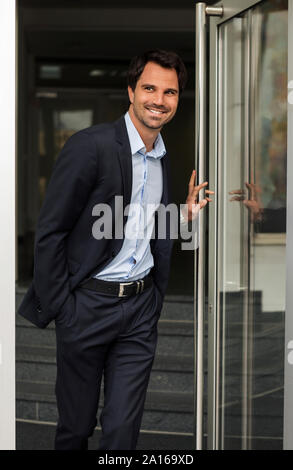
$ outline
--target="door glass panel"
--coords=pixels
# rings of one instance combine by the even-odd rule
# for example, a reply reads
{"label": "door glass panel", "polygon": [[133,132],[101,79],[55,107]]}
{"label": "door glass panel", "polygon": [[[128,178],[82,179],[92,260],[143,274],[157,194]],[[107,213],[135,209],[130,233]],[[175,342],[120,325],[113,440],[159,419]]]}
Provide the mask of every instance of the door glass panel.
{"label": "door glass panel", "polygon": [[220,192],[219,215],[218,291],[219,297],[220,341],[218,423],[218,445],[224,449],[281,449],[283,432],[284,336],[286,224],[287,93],[287,0],[265,2],[224,24],[220,27],[219,144],[219,186]]}
{"label": "door glass panel", "polygon": [[[39,142],[39,161],[40,169],[39,182],[40,204],[41,206],[44,199],[46,188],[52,172],[53,167],[62,148],[70,136],[79,130],[91,126],[93,123],[93,109],[66,109],[53,109],[49,110],[45,107],[41,109],[39,116],[40,123]],[[47,138],[45,143],[46,131],[44,128],[44,120],[49,118],[50,124],[52,127],[52,140]]]}
{"label": "door glass panel", "polygon": [[247,255],[245,251],[245,232],[247,238],[247,216],[244,205],[238,203],[244,182],[245,143],[245,113],[247,109],[245,79],[246,63],[245,36],[247,29],[247,15],[228,21],[221,29],[223,79],[221,88],[219,92],[221,97],[221,109],[220,132],[222,136],[220,169],[221,173],[221,192],[223,196],[220,201],[219,257],[219,279],[221,322],[220,340],[221,346],[219,395],[220,403],[219,417],[220,431],[220,448],[231,447],[230,436],[241,436],[242,396],[242,388],[243,384],[241,372],[244,366],[242,362],[243,338],[243,325],[245,306],[245,290],[247,283],[244,267],[247,262]]}

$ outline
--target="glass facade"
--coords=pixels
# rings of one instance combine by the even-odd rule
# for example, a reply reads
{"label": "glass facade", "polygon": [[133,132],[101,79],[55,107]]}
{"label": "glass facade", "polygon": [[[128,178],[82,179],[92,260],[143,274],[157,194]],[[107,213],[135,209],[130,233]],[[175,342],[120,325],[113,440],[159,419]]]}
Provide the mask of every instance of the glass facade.
{"label": "glass facade", "polygon": [[218,444],[221,449],[241,449],[282,448],[283,430],[284,358],[285,275],[286,265],[286,180],[287,138],[287,83],[288,1],[263,2],[228,21],[219,27],[219,151],[218,174],[219,192],[218,215],[218,278],[219,352],[218,401]]}

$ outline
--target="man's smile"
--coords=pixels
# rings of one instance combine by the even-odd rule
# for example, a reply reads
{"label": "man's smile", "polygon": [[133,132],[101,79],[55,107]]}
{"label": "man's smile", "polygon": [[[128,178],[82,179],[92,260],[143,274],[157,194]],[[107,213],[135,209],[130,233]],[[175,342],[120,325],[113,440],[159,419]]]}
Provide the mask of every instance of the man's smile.
{"label": "man's smile", "polygon": [[146,107],[147,110],[152,113],[157,115],[161,115],[166,113],[168,111],[163,110],[159,110],[154,108],[148,107]]}

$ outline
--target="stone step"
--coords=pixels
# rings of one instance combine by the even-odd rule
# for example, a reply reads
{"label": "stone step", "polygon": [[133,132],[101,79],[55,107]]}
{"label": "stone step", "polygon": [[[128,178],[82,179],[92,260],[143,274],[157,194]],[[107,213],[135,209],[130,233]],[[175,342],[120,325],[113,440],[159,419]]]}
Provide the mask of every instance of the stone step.
{"label": "stone step", "polygon": [[[159,391],[148,389],[147,394],[144,411],[143,424],[144,429],[151,429],[159,431],[186,432],[192,432],[193,424],[193,393]],[[34,420],[42,422],[49,421],[57,422],[57,409],[55,396],[54,383],[22,382],[16,382],[16,414],[17,418]],[[101,389],[100,404],[98,412],[99,416],[103,406],[103,389]]]}
{"label": "stone step", "polygon": [[[55,408],[55,387],[54,383],[27,381],[16,382],[16,396],[18,407],[21,405],[21,417],[29,419],[37,419],[48,420],[51,416],[51,409],[48,416],[48,406],[53,405]],[[194,397],[193,392],[177,392],[171,391],[153,390],[149,387],[147,393],[145,408],[146,411],[168,412],[183,414],[193,412],[193,403]],[[253,404],[253,416],[276,416],[274,417],[282,416],[283,402],[283,387],[280,386],[274,389],[269,388],[261,393],[257,393],[255,389],[251,397]],[[225,416],[241,416],[242,396],[234,397],[232,400],[226,392],[225,399]],[[103,387],[101,387],[100,406],[103,406]],[[206,399],[204,408],[206,412]],[[57,416],[56,411],[53,414]],[[24,413],[30,413],[25,416]]]}
{"label": "stone step", "polygon": [[[183,397],[172,394],[165,394],[149,391],[147,397],[142,426],[143,432],[149,432],[153,431],[171,433],[187,433],[192,434],[194,428],[193,407],[193,398],[190,394]],[[55,401],[53,384],[25,384],[17,384],[17,419],[22,421],[27,420],[33,421],[40,424],[46,424],[46,422],[56,423],[57,419],[57,410]],[[282,420],[283,400],[274,393],[269,395],[260,397],[255,397],[252,403],[254,411],[253,418],[253,433],[257,436],[262,436],[264,440],[272,438],[277,440],[282,438]],[[225,408],[225,436],[240,436],[242,427],[242,404],[240,400],[231,404],[227,404]],[[180,411],[174,412],[178,403],[182,404],[185,403],[185,408]],[[186,402],[189,402],[189,409],[187,410]],[[99,417],[101,410],[100,406],[97,416]],[[40,432],[44,429],[39,426]],[[24,391],[26,385],[28,390]],[[40,396],[40,389],[43,394]],[[165,403],[165,410],[162,408]]]}
{"label": "stone step", "polygon": [[[16,450],[53,450],[55,433],[55,423],[41,423],[23,420],[16,420]],[[149,431],[142,429],[139,436],[137,450],[165,450],[175,451],[195,450],[195,441],[193,433],[177,433]],[[283,441],[282,437],[272,437],[267,436],[253,437],[250,441],[250,448],[254,450],[283,450]],[[225,444],[226,450],[240,450],[242,445],[241,437],[234,435],[226,435]],[[94,434],[89,440],[89,450],[97,450],[101,432],[100,428],[96,428]],[[204,449],[207,449],[206,437],[204,437]]]}
{"label": "stone step", "polygon": [[[168,334],[173,335],[177,334],[189,336],[193,335],[193,325],[194,325],[193,321],[182,317],[182,316],[177,315],[177,317],[174,315],[175,318],[168,318],[167,315],[162,315],[162,313],[160,317],[159,324],[161,329],[164,334]],[[16,328],[23,327],[38,329],[34,325],[24,318],[19,315],[16,315]],[[41,331],[49,331],[55,329],[54,322],[51,322],[45,329]]]}
{"label": "stone step", "polygon": [[[175,350],[177,355],[192,355],[194,346],[193,343],[193,326],[192,322],[186,321],[159,320],[158,327],[158,337],[157,354],[172,354]],[[23,318],[20,324],[16,327],[16,345],[23,345],[39,346],[52,347],[56,347],[55,327],[53,322],[45,329],[40,329],[32,325]]]}
{"label": "stone step", "polygon": [[[153,390],[149,388],[147,394],[145,409],[156,411],[173,411],[187,413],[191,411],[193,406],[193,392],[183,392],[169,391]],[[48,382],[24,381],[16,381],[16,399],[20,401],[55,403],[55,384]],[[101,393],[101,402],[103,402],[103,393]]]}
{"label": "stone step", "polygon": [[[158,339],[157,354],[172,354],[175,350],[177,355],[193,355],[194,346],[193,333],[193,323],[189,321],[162,320],[158,322]],[[16,345],[24,345],[56,347],[55,329],[54,324],[50,325],[45,329],[40,329],[32,325],[23,318],[16,328]],[[257,355],[266,352],[270,354],[272,347],[277,348],[282,351],[284,347],[284,332],[279,325],[267,325],[259,331],[255,333],[253,344],[254,354]],[[226,339],[225,344],[226,350],[230,357],[241,357],[242,353],[242,343],[241,334],[237,333],[237,329],[233,332],[230,327],[229,334]],[[207,355],[207,327],[204,345]]]}
{"label": "stone step", "polygon": [[[191,322],[183,321],[174,321],[160,320],[158,326],[158,342],[156,354],[156,363],[166,365],[167,370],[171,370],[169,363],[175,362],[180,364],[179,370],[190,371],[194,352],[194,345],[192,325]],[[263,368],[265,374],[269,373],[270,369],[273,371],[282,371],[284,350],[284,342],[279,333],[279,329],[276,325],[275,328],[269,328],[265,337],[261,333],[254,339],[252,352],[254,364],[254,369],[257,376],[259,374],[258,370]],[[31,326],[19,326],[16,330],[18,358],[20,359],[21,347],[25,348],[23,351],[25,355],[30,354],[28,347],[35,348],[31,350],[36,362],[38,356],[45,361],[50,351],[53,357],[56,344],[54,325],[44,330]],[[242,341],[236,338],[227,338],[225,345],[226,349],[227,367],[237,375],[241,374],[242,348],[243,348]],[[206,364],[207,358],[207,339],[204,344],[205,350],[204,358]],[[279,370],[275,367],[271,367],[271,363],[280,364]],[[43,352],[41,348],[45,348]]]}
{"label": "stone step", "polygon": [[[150,378],[150,385],[152,389],[159,390],[179,391],[184,392],[193,390],[194,382],[194,378],[193,373],[167,371],[161,370],[152,370]],[[16,380],[21,381],[28,381],[33,379],[42,382],[55,382],[56,376],[56,364],[33,362],[22,362],[17,364],[16,371]]]}
{"label": "stone step", "polygon": [[[16,360],[17,364],[26,363],[56,364],[56,351],[54,347],[23,345],[16,346]],[[189,372],[193,373],[194,365],[193,355],[184,355],[172,354],[164,355],[156,354],[155,360],[153,366],[153,370]]]}
{"label": "stone step", "polygon": [[[16,450],[53,450],[56,424],[50,422],[44,423],[22,420],[18,419],[16,423]],[[190,433],[177,433],[148,430],[141,429],[136,450],[168,450],[172,451],[176,450],[193,450],[195,446],[194,434]],[[97,450],[100,436],[102,431],[97,427],[93,435],[89,440],[89,450]]]}
{"label": "stone step", "polygon": [[[193,311],[190,305],[176,303],[176,309],[173,309],[173,303],[165,303],[158,323],[160,334],[171,335],[194,336],[194,330]],[[284,337],[284,326],[283,321],[277,319],[273,322],[274,316],[273,314],[259,314],[257,321],[254,316],[254,321],[251,326],[254,338],[258,340],[261,338],[269,338],[273,337],[282,341]],[[245,329],[242,322],[230,320],[226,328],[226,338],[229,342],[234,340],[237,342],[245,333]],[[46,329],[41,330],[19,315],[16,315],[16,328],[25,327],[42,331],[44,335],[48,334],[49,335],[55,328],[54,322],[51,322]],[[186,308],[192,311],[192,315],[181,315],[182,311],[184,313]],[[206,321],[205,326],[205,335],[207,338],[208,332],[208,325]],[[179,310],[181,314],[177,314]]]}

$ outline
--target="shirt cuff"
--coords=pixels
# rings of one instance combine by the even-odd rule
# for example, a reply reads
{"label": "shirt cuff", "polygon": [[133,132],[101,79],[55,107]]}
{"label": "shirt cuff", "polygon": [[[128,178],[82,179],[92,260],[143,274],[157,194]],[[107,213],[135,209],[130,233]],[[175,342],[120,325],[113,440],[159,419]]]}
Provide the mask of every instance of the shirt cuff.
{"label": "shirt cuff", "polygon": [[[185,226],[188,227],[189,223],[189,222],[187,218],[187,207],[186,205],[182,205],[184,206],[180,208],[180,226],[185,228]],[[200,204],[194,204],[192,208],[193,221],[194,221],[199,218],[200,208]],[[198,224],[193,224],[196,225]]]}
{"label": "shirt cuff", "polygon": [[196,250],[199,246],[199,233],[200,211],[200,204],[193,205],[193,215],[194,217],[192,221],[187,221],[187,212],[184,206],[180,210],[180,236],[183,250]]}

